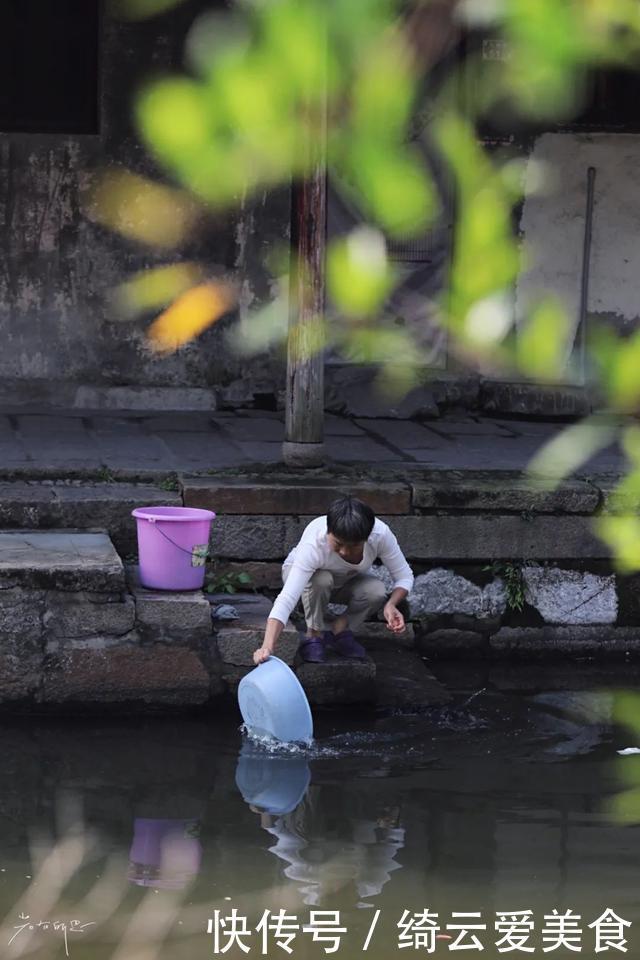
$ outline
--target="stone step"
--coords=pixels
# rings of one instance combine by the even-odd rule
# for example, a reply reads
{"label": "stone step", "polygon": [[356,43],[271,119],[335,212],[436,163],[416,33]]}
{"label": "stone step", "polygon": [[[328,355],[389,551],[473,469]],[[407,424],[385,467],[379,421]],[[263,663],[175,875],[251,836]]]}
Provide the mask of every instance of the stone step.
{"label": "stone step", "polygon": [[[212,607],[216,640],[222,667],[222,676],[231,691],[235,691],[241,678],[254,667],[253,653],[262,644],[267,620],[272,607],[271,601],[262,595],[250,593],[220,594],[204,594]],[[299,641],[299,635],[294,625],[289,623],[282,632],[277,646],[276,655],[289,665],[293,664]],[[238,616],[234,619],[216,620],[216,607],[233,607]]]}
{"label": "stone step", "polygon": [[[404,649],[393,642],[385,624],[370,621],[363,629],[361,638],[369,649],[377,651],[363,660],[350,660],[331,654],[324,663],[304,663],[296,654],[301,635],[290,622],[283,632],[276,650],[276,655],[292,666],[304,688],[311,704],[317,706],[368,702],[390,707],[423,708],[446,702],[451,697],[426,668],[420,657],[406,647],[413,641],[413,627],[409,624],[404,639]],[[214,607],[233,607],[239,616],[236,620],[216,621],[216,640],[222,663],[222,676],[231,688],[235,689],[239,681],[253,666],[253,652],[261,645],[272,604],[267,598],[254,594],[216,594],[208,596]],[[377,657],[382,663],[382,674],[377,674]]]}
{"label": "stone step", "polygon": [[336,656],[329,656],[324,663],[298,663],[295,668],[297,676],[305,690],[310,703],[315,706],[355,704],[360,703],[376,703],[376,665],[370,657],[360,660],[349,660]]}
{"label": "stone step", "polygon": [[135,507],[149,505],[181,506],[182,496],[177,490],[167,490],[153,485],[115,482],[89,483],[41,481],[0,483],[0,529],[41,529],[72,528],[76,529],[99,528],[106,530],[123,557],[137,552],[136,524],[130,513]]}
{"label": "stone step", "polygon": [[28,588],[41,590],[88,591],[93,593],[114,594],[123,592],[125,588],[124,567],[107,533],[72,530],[43,531],[38,530],[0,531],[0,589]]}
{"label": "stone step", "polygon": [[413,711],[441,705],[452,700],[452,695],[427,667],[422,658],[415,652],[399,646],[391,640],[369,638],[366,642],[367,650],[375,665],[375,699],[378,707]]}
{"label": "stone step", "polygon": [[396,515],[410,512],[411,502],[411,490],[408,484],[397,482],[343,481],[338,479],[310,480],[300,476],[293,479],[289,477],[273,478],[269,481],[229,478],[183,477],[182,483],[185,506],[209,509],[219,514],[230,515],[286,515],[323,514],[337,497],[348,493],[367,502],[375,512]]}
{"label": "stone step", "polygon": [[[502,560],[584,560],[609,559],[610,551],[607,545],[594,534],[591,516],[576,514],[554,515],[470,514],[464,515],[381,515],[380,519],[389,524],[408,560],[440,564],[448,562],[490,562]],[[305,527],[315,516],[275,514],[271,515],[230,514],[218,516],[212,526],[212,549],[214,556],[226,561],[281,561],[298,542]]]}

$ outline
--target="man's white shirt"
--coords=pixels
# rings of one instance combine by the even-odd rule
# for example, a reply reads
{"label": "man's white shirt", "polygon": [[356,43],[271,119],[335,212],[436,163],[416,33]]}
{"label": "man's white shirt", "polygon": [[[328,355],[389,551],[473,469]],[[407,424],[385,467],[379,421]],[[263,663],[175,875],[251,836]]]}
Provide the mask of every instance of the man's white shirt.
{"label": "man's white shirt", "polygon": [[330,546],[327,535],[327,516],[321,516],[310,522],[305,529],[297,546],[293,548],[282,565],[289,571],[284,587],[274,602],[270,617],[286,624],[312,575],[319,569],[329,570],[333,575],[336,588],[342,586],[348,579],[367,572],[375,560],[379,559],[387,568],[393,580],[393,588],[400,587],[410,591],[413,585],[414,578],[410,567],[399,546],[396,538],[387,524],[376,517],[372,532],[364,545],[362,562],[355,565],[344,560]]}

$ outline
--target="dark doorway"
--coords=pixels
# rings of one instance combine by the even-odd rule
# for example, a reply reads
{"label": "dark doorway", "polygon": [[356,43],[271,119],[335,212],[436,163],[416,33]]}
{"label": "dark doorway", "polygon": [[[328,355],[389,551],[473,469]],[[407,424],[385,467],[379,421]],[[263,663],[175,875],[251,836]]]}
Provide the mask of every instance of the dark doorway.
{"label": "dark doorway", "polygon": [[99,0],[3,0],[0,4],[0,132],[12,132],[93,134],[99,130],[98,92]]}

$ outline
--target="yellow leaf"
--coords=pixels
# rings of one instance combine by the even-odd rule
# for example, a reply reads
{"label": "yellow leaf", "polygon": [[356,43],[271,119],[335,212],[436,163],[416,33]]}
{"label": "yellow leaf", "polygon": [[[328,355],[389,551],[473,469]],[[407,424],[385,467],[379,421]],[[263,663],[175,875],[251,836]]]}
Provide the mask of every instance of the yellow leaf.
{"label": "yellow leaf", "polygon": [[163,313],[155,320],[148,332],[150,344],[155,351],[162,353],[171,353],[197,337],[218,320],[234,306],[236,299],[234,291],[226,284],[210,282],[194,287],[182,295]]}
{"label": "yellow leaf", "polygon": [[96,220],[127,237],[142,243],[168,248],[174,247],[185,239],[200,213],[194,201],[183,192],[125,171],[110,171],[101,178],[89,201],[89,212]]}

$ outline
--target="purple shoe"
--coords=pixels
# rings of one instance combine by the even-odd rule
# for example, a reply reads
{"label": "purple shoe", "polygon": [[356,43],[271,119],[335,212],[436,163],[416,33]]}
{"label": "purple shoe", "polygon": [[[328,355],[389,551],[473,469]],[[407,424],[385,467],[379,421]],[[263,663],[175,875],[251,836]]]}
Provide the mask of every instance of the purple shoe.
{"label": "purple shoe", "polygon": [[326,655],[323,638],[319,637],[306,636],[301,642],[299,648],[299,652],[302,658],[306,662],[319,663],[325,661]]}
{"label": "purple shoe", "polygon": [[355,638],[351,630],[347,629],[337,634],[330,633],[330,637],[329,642],[340,656],[347,658],[358,659],[364,659],[366,656],[366,649]]}

